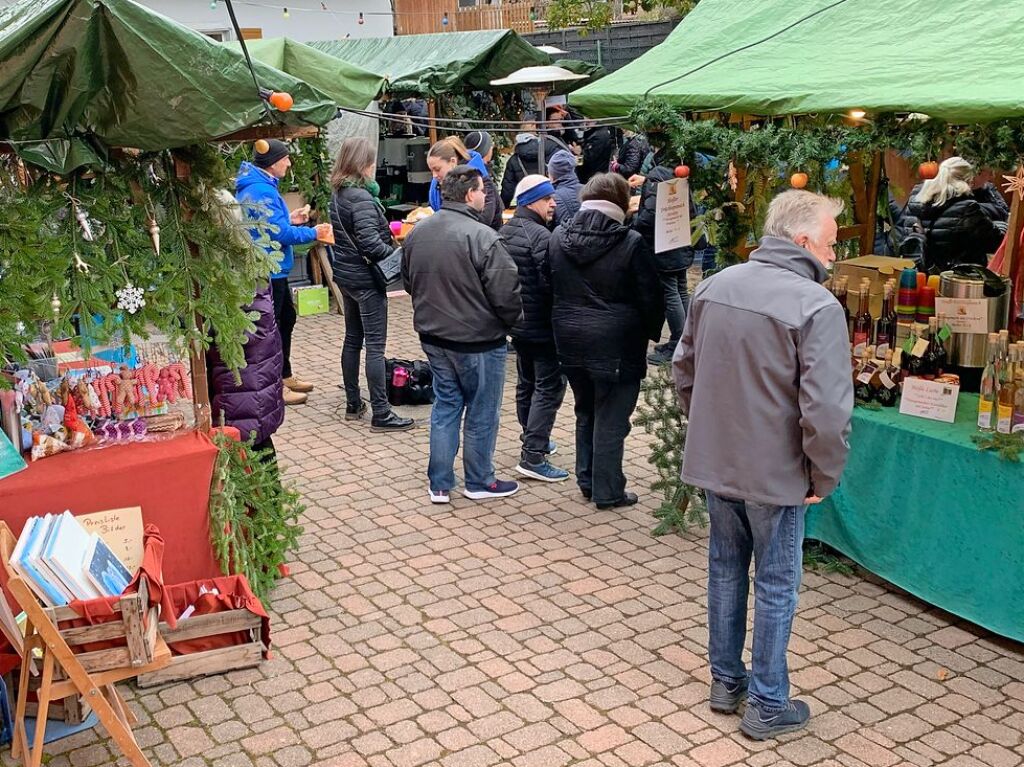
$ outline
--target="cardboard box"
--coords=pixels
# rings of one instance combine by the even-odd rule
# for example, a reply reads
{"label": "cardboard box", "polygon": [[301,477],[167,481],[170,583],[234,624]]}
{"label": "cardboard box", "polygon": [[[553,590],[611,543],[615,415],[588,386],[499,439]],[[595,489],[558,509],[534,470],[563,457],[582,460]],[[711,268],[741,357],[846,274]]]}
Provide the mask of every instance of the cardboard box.
{"label": "cardboard box", "polygon": [[871,315],[876,318],[880,317],[884,283],[891,278],[899,279],[900,274],[904,268],[913,268],[917,265],[913,260],[871,255],[834,262],[833,272],[835,276],[844,276],[849,278],[847,300],[847,306],[852,316],[859,312],[859,287],[863,278],[870,279],[870,301],[869,306]]}
{"label": "cardboard box", "polygon": [[298,316],[306,316],[325,313],[329,312],[329,297],[328,288],[321,286],[307,286],[293,289],[294,302]]}

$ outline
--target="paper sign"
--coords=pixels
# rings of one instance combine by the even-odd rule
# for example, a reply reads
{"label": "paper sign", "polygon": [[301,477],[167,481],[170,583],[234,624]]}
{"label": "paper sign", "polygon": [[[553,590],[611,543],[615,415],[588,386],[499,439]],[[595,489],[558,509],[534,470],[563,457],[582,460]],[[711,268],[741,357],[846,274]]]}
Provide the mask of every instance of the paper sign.
{"label": "paper sign", "polygon": [[954,422],[959,391],[960,386],[913,377],[904,380],[899,413],[950,423]]}
{"label": "paper sign", "polygon": [[140,507],[137,506],[75,516],[88,533],[97,533],[112,551],[121,561],[129,572],[134,574],[141,564],[143,553],[143,521]]}
{"label": "paper sign", "polygon": [[659,253],[678,248],[691,245],[691,234],[689,212],[689,195],[688,180],[678,178],[660,182],[657,186],[654,253]]}
{"label": "paper sign", "polygon": [[935,297],[936,315],[941,315],[954,333],[977,334],[985,334],[989,333],[988,312],[988,299],[982,298],[947,298]]}

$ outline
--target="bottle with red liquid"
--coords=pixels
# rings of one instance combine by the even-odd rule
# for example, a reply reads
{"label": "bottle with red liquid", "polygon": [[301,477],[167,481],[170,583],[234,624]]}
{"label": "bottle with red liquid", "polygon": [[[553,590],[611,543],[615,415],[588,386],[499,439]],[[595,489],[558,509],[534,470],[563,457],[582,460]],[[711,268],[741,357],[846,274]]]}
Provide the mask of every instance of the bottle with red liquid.
{"label": "bottle with red liquid", "polygon": [[869,307],[869,287],[866,282],[862,282],[859,291],[858,311],[853,321],[852,339],[854,356],[860,357],[872,339],[873,321]]}
{"label": "bottle with red liquid", "polygon": [[886,352],[892,348],[895,342],[897,321],[897,316],[893,304],[893,294],[891,285],[886,284],[884,288],[881,314],[878,320],[875,339],[876,351],[879,357],[884,359]]}

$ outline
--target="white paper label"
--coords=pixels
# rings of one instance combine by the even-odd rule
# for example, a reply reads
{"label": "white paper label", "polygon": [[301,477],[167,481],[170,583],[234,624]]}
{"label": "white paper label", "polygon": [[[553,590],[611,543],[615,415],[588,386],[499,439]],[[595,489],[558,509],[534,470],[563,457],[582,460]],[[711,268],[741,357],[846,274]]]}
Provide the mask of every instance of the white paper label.
{"label": "white paper label", "polygon": [[909,378],[904,381],[899,413],[950,423],[954,421],[960,386],[918,378]]}
{"label": "white paper label", "polygon": [[660,253],[677,248],[691,245],[691,233],[689,213],[689,195],[688,180],[676,178],[661,182],[657,186],[654,253]]}
{"label": "white paper label", "polygon": [[935,297],[936,315],[942,315],[953,332],[969,334],[983,334],[989,332],[988,317],[988,299],[982,298],[947,298]]}
{"label": "white paper label", "polygon": [[884,359],[886,354],[890,350],[890,345],[887,343],[882,343],[877,346],[876,351],[876,356],[880,359]]}
{"label": "white paper label", "polygon": [[886,371],[882,371],[879,377],[881,382],[886,389],[893,389],[896,385]]}
{"label": "white paper label", "polygon": [[866,384],[870,383],[873,376],[877,369],[876,365],[872,363],[868,363],[861,372],[857,376],[858,381]]}
{"label": "white paper label", "polygon": [[861,343],[854,346],[853,351],[853,357],[859,360],[862,356],[866,348],[866,343]]}
{"label": "white paper label", "polygon": [[914,345],[911,351],[911,355],[917,357],[923,357],[924,353],[926,352],[929,345],[929,340],[924,338],[919,338]]}

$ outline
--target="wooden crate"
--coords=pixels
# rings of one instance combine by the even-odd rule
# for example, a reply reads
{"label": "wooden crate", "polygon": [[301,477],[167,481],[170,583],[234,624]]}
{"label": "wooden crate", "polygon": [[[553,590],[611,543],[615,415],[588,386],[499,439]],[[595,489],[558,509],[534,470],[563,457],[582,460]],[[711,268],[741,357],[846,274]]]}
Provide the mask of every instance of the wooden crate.
{"label": "wooden crate", "polygon": [[176,629],[170,629],[166,623],[161,622],[159,626],[160,635],[168,645],[201,638],[245,631],[248,640],[241,644],[182,655],[175,655],[168,666],[156,671],[137,676],[138,687],[145,688],[197,677],[257,666],[261,663],[263,656],[263,647],[260,635],[262,618],[245,609],[236,609],[178,620]]}
{"label": "wooden crate", "polygon": [[[78,694],[60,700],[52,701],[49,705],[46,719],[62,721],[66,724],[73,725],[83,722],[90,710],[85,702],[84,697]],[[6,684],[9,691],[13,710],[13,702],[17,700],[19,674],[11,674],[3,678],[0,682]],[[29,699],[26,709],[27,716],[36,717],[38,710],[38,705],[34,699]],[[39,676],[30,677],[29,690],[32,697],[39,688],[41,680]],[[54,681],[62,681],[67,678],[62,669],[55,669]]]}

